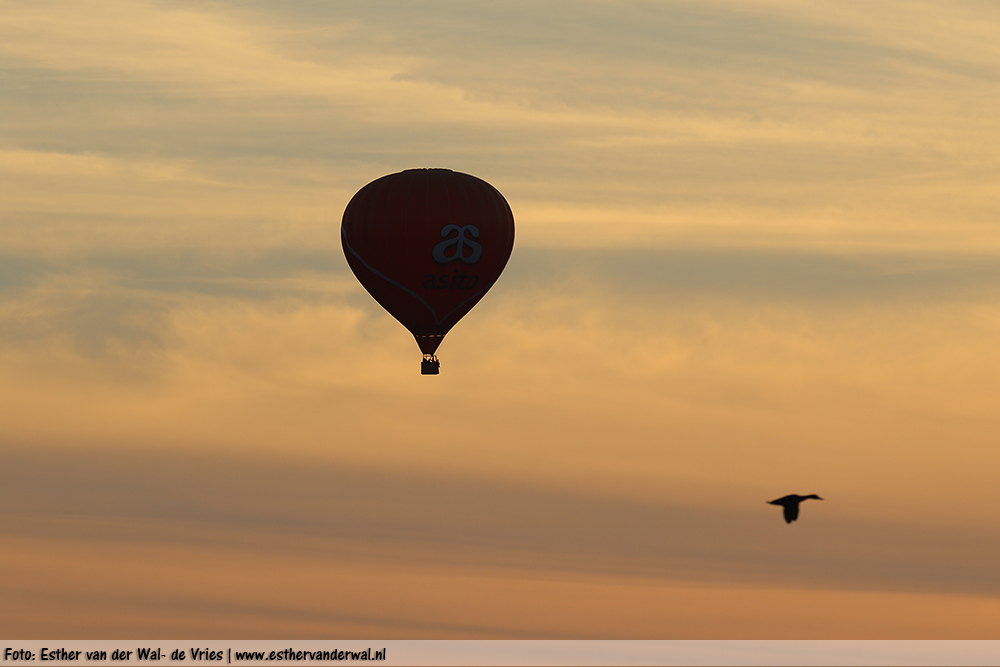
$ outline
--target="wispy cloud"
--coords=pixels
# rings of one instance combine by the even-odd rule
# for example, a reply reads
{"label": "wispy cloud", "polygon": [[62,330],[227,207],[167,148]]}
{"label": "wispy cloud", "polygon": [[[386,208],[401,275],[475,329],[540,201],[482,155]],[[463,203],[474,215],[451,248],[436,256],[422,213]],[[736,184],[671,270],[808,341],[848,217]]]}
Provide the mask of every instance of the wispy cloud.
{"label": "wispy cloud", "polygon": [[[999,323],[990,305],[997,291],[995,266],[901,264],[898,257],[849,261],[825,256],[715,253],[522,251],[492,294],[450,334],[442,350],[446,374],[429,382],[415,373],[418,356],[410,335],[363,293],[343,267],[330,267],[325,255],[276,255],[245,262],[96,260],[104,272],[84,266],[8,288],[3,304],[4,401],[13,412],[1,427],[11,442],[177,446],[269,451],[278,444],[289,456],[441,467],[627,494],[678,500],[692,483],[736,489],[782,486],[802,479],[851,491],[854,513],[893,517],[919,513],[936,521],[972,524],[992,520],[992,417],[997,394],[993,345]],[[956,518],[950,497],[957,476],[972,507]],[[56,408],[62,416],[57,422],[41,416]]]}
{"label": "wispy cloud", "polygon": [[[147,227],[160,226],[157,214],[182,216],[229,228],[216,214],[281,220],[298,229],[304,246],[321,214],[334,223],[352,191],[378,175],[410,166],[450,166],[483,175],[512,198],[528,244],[560,242],[562,220],[608,220],[636,245],[651,237],[662,243],[728,244],[726,238],[802,246],[981,250],[995,242],[996,123],[991,104],[1000,70],[988,34],[996,19],[984,6],[882,3],[878,9],[854,4],[834,18],[818,3],[630,3],[550,3],[473,9],[446,3],[413,3],[384,12],[378,5],[151,3],[9,3],[4,28],[4,118],[5,168],[18,184],[4,214],[15,217],[57,189],[64,207],[89,210],[103,194],[104,212],[135,208]],[[622,234],[594,225],[585,234],[588,244],[614,243]],[[31,165],[51,165],[40,182]],[[72,160],[88,177],[71,178]],[[191,240],[219,244],[190,229]]]}

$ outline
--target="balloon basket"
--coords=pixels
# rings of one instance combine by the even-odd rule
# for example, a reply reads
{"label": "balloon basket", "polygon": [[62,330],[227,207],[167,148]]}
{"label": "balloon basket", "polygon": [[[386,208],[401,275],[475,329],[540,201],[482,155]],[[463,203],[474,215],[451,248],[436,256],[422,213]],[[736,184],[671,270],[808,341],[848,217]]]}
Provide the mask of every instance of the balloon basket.
{"label": "balloon basket", "polygon": [[427,354],[421,362],[421,375],[439,375],[440,362],[436,357]]}

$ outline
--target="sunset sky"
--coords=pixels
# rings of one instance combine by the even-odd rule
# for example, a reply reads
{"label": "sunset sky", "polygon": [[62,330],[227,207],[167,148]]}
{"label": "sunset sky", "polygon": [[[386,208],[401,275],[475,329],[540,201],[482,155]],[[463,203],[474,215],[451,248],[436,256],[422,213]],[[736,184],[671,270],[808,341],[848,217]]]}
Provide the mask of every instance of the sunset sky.
{"label": "sunset sky", "polygon": [[[1000,638],[1000,6],[992,0],[475,1],[441,0],[4,0],[0,5],[0,599],[0,634],[13,638]],[[339,225],[350,196],[376,177],[419,166],[476,174],[504,193],[517,222],[514,252],[501,280],[441,344],[441,376],[420,376],[416,342],[359,285],[342,255]],[[766,501],[791,493],[820,495],[791,526]]]}

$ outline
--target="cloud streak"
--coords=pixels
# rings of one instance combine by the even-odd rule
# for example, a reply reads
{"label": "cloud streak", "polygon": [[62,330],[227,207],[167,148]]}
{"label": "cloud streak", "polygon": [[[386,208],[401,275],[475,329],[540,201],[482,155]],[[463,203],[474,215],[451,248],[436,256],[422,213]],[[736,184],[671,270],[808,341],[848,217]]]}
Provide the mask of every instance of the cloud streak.
{"label": "cloud streak", "polygon": [[[163,236],[164,217],[198,220],[176,231],[193,243],[221,244],[240,235],[204,238],[205,226],[234,230],[236,220],[286,223],[286,242],[304,247],[322,220],[333,222],[358,186],[389,171],[412,166],[452,166],[485,176],[516,202],[525,243],[564,243],[565,221],[594,221],[585,237],[591,246],[653,239],[658,243],[799,245],[815,249],[852,248],[970,251],[992,248],[996,210],[992,185],[997,164],[996,123],[989,104],[999,68],[982,30],[996,18],[975,4],[948,11],[934,4],[890,10],[908,19],[887,21],[882,11],[856,7],[836,21],[814,3],[709,4],[631,3],[626,11],[601,3],[520,5],[473,11],[444,3],[417,3],[391,12],[344,3],[333,9],[298,3],[237,8],[223,4],[13,4],[6,9],[4,139],[13,148],[0,159],[16,186],[5,215],[17,219],[44,202],[78,214],[131,214],[148,239]],[[946,22],[962,39],[927,31]],[[44,179],[32,181],[33,165],[43,166]],[[67,214],[55,230],[79,223]]]}

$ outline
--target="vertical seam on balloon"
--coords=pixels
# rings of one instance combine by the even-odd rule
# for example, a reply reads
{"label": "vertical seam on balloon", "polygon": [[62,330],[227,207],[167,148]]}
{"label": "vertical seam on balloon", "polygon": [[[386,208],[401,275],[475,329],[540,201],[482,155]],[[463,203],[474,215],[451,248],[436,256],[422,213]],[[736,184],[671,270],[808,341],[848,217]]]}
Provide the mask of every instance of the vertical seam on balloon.
{"label": "vertical seam on balloon", "polygon": [[[491,219],[500,219],[495,214],[495,208],[491,205],[492,201],[487,195],[481,183],[476,182],[474,190],[475,204],[476,208]],[[491,251],[489,254],[489,263],[482,266],[488,266],[491,271],[498,265],[497,258],[500,246],[500,238],[488,238],[485,231],[483,231],[484,239],[480,242],[486,247],[485,241],[489,240]],[[473,195],[469,194],[469,199],[472,199]]]}
{"label": "vertical seam on balloon", "polygon": [[407,287],[383,274],[363,260],[359,254],[351,247],[347,239],[345,230],[342,223],[342,234],[344,245],[351,253],[356,258],[369,270],[389,283],[397,286],[414,297],[428,308],[435,320],[435,324],[441,324],[441,320],[437,315],[434,309],[418,295]]}
{"label": "vertical seam on balloon", "polygon": [[411,229],[410,231],[412,217],[411,212],[411,199],[415,184],[416,179],[406,179],[405,184],[405,191],[402,196],[403,207],[401,214],[402,223],[400,226],[402,237],[403,256],[409,259],[413,254],[411,243]]}
{"label": "vertical seam on balloon", "polygon": [[387,183],[387,192],[384,197],[385,201],[385,205],[383,210],[382,219],[384,223],[383,228],[385,231],[382,238],[384,256],[389,257],[395,260],[390,244],[389,233],[390,229],[388,224],[390,204],[393,200],[392,197],[394,190],[398,188],[399,183],[395,180],[389,180]]}
{"label": "vertical seam on balloon", "polygon": [[[440,180],[444,190],[444,200],[447,205],[445,210],[447,217],[445,221],[446,225],[454,224],[451,207],[451,199],[448,184],[448,178],[441,178]],[[456,246],[456,258],[458,252],[459,246]],[[461,236],[462,232],[460,230],[459,235]]]}

